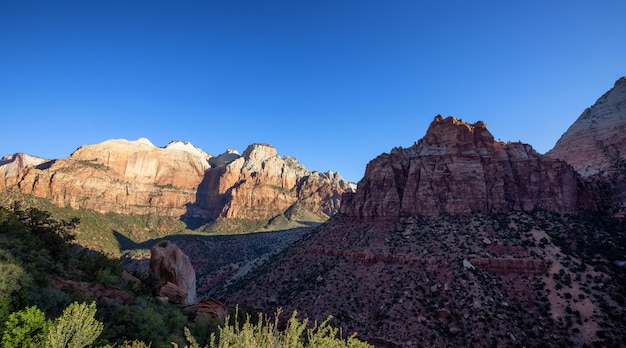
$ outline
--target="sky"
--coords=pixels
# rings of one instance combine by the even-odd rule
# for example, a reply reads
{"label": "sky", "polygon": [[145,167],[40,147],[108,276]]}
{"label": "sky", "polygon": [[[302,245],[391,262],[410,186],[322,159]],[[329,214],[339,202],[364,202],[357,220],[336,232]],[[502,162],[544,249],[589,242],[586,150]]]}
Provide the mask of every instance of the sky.
{"label": "sky", "polygon": [[541,154],[549,150],[579,115],[626,74],[626,1],[580,0],[481,1],[255,0],[186,1],[142,0],[0,0],[0,156],[20,152],[50,159],[67,157],[80,146],[109,140],[147,138],[157,146],[165,146],[172,140],[187,141],[214,156],[233,148],[242,153],[250,143],[267,143],[275,146],[279,154],[294,157],[310,170],[339,172],[346,180],[360,181],[369,161],[395,147],[408,147],[421,138],[436,115],[454,116],[471,123],[483,120],[497,140],[529,143]]}

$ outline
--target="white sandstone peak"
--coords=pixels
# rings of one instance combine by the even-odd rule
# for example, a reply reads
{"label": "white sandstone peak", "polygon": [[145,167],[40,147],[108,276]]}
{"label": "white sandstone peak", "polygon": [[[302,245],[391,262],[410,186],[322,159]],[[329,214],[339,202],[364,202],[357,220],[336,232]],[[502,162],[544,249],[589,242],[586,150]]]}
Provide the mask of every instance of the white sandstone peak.
{"label": "white sandstone peak", "polygon": [[208,158],[213,157],[198,147],[189,142],[185,141],[172,141],[164,148],[167,150],[173,150],[184,151],[204,158]]}

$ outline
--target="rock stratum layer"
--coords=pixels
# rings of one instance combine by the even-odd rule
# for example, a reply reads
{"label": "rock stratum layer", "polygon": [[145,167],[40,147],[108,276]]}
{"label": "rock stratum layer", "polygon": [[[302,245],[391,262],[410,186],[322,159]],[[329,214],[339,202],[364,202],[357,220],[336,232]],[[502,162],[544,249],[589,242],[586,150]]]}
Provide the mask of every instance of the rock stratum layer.
{"label": "rock stratum layer", "polygon": [[614,209],[615,213],[624,217],[626,210],[626,77],[622,77],[615,82],[614,87],[598,99],[594,105],[586,109],[561,137],[552,150],[545,155],[563,160],[572,166],[586,181],[596,188],[602,199],[605,208]]}
{"label": "rock stratum layer", "polygon": [[214,219],[218,217],[237,218],[252,216],[263,218],[270,218],[279,214],[298,202],[311,210],[331,216],[338,212],[341,202],[341,194],[347,190],[353,190],[354,186],[342,179],[339,175],[332,172],[323,173],[310,172],[292,157],[280,157],[274,147],[264,144],[255,144],[249,146],[240,157],[230,153],[230,162],[207,172],[198,194],[197,209],[191,209],[190,214],[208,217]]}
{"label": "rock stratum layer", "polygon": [[582,185],[574,169],[564,162],[543,156],[534,151],[530,145],[519,143],[505,143],[496,141],[483,122],[469,124],[453,117],[437,116],[422,139],[409,148],[394,148],[390,154],[382,154],[368,164],[364,177],[359,183],[356,193],[347,193],[341,211],[349,216],[364,217],[391,217],[414,214],[421,215],[487,213],[510,211],[531,211],[537,208],[560,212],[569,212],[579,208],[594,209],[593,197]]}
{"label": "rock stratum layer", "polygon": [[311,172],[291,157],[280,157],[275,149],[269,145],[251,144],[242,155],[232,150],[215,157],[186,142],[172,142],[164,148],[155,146],[146,139],[142,138],[134,141],[122,140],[109,140],[98,144],[82,146],[67,158],[50,161],[22,154],[4,157],[0,163],[0,190],[13,187],[24,193],[47,199],[60,206],[91,209],[101,212],[113,212],[125,214],[154,214],[164,216],[190,216],[208,219],[222,217],[257,220],[271,218],[298,202],[315,212],[330,216],[338,212],[342,193],[355,187],[346,181],[338,174]]}

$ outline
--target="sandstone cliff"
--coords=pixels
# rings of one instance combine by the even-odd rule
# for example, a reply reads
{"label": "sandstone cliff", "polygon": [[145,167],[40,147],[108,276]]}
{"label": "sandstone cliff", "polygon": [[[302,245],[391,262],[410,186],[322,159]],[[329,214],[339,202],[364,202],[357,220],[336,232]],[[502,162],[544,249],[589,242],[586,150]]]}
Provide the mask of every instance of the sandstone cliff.
{"label": "sandstone cliff", "polygon": [[241,155],[231,149],[215,158],[189,143],[176,141],[163,148],[155,146],[146,139],[142,138],[134,141],[122,140],[109,140],[98,144],[82,146],[65,159],[49,161],[22,154],[4,157],[0,163],[0,191],[13,186],[23,193],[48,199],[56,205],[92,209],[102,213],[111,212],[126,214],[152,214],[164,216],[181,216],[211,219],[221,217],[254,220],[270,218],[283,212],[297,202],[318,213],[330,216],[338,212],[343,191],[354,189],[354,185],[343,180],[338,174],[310,172],[293,158],[278,156],[276,149],[268,145],[252,145]]}
{"label": "sandstone cliff", "polygon": [[0,190],[16,185],[20,177],[20,173],[28,167],[35,167],[49,162],[51,162],[45,159],[20,153],[4,156],[0,161]]}
{"label": "sandstone cliff", "polygon": [[598,99],[594,105],[586,109],[561,137],[553,148],[545,155],[550,157],[564,160],[575,168],[577,172],[601,194],[605,208],[611,209],[623,217],[626,210],[626,76],[616,81],[614,87]]}
{"label": "sandstone cliff", "polygon": [[220,217],[246,219],[253,216],[259,219],[267,219],[282,213],[298,202],[310,210],[330,216],[338,212],[341,204],[341,193],[354,190],[354,185],[347,182],[338,174],[332,172],[322,173],[309,171],[295,159],[287,156],[281,158],[273,146],[265,144],[252,144],[240,155],[231,151],[226,156],[227,160],[213,162],[220,165],[207,172],[204,181],[199,190],[197,204],[191,208],[191,214],[202,216],[212,219]]}
{"label": "sandstone cliff", "polygon": [[205,172],[208,168],[208,155],[190,145],[176,142],[171,143],[165,148],[155,147],[146,138],[133,141],[121,140],[109,140],[98,144],[82,146],[67,158],[50,162],[50,166],[26,167],[20,172],[16,185],[22,193],[49,199],[56,205],[91,209],[101,212],[134,213],[141,214],[152,213],[160,215],[175,216],[185,214],[185,204],[195,200],[196,188],[202,180]]}
{"label": "sandstone cliff", "polygon": [[582,186],[573,168],[564,162],[542,156],[533,150],[530,145],[519,143],[505,143],[496,141],[483,122],[470,124],[452,117],[437,116],[422,139],[409,148],[394,148],[390,154],[382,154],[367,165],[365,176],[359,183],[356,193],[346,195],[342,210],[347,215],[360,217],[383,216],[398,216],[410,214],[435,215],[443,213],[458,214],[502,212],[507,211],[531,211],[538,208],[561,212],[569,212],[579,208],[593,208],[594,204],[589,193]]}

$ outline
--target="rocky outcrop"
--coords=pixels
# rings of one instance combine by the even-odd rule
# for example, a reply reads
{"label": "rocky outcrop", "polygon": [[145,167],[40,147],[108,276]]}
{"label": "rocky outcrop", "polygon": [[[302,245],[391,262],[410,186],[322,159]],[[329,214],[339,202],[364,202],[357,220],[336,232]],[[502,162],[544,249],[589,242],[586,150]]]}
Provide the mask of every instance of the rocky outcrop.
{"label": "rocky outcrop", "polygon": [[298,202],[312,211],[330,216],[338,212],[343,192],[354,189],[355,185],[347,182],[338,174],[331,172],[324,173],[310,172],[292,157],[279,157],[276,149],[269,145],[250,145],[242,156],[234,149],[214,157],[187,142],[173,141],[164,148],[155,146],[143,137],[134,141],[122,140],[109,140],[98,144],[82,146],[67,158],[51,161],[20,154],[4,157],[0,163],[0,190],[13,186],[23,193],[49,199],[56,205],[90,209],[105,213],[112,212],[127,214],[152,214],[164,216],[181,216],[208,219],[223,217],[253,220],[267,219],[282,213],[288,208]]}
{"label": "rocky outcrop", "polygon": [[210,163],[223,164],[208,171],[198,193],[198,203],[191,208],[190,214],[213,219],[220,217],[246,219],[268,219],[284,212],[298,202],[310,210],[330,216],[339,211],[342,193],[354,189],[354,185],[347,182],[339,174],[331,172],[323,173],[309,171],[294,158],[286,156],[281,158],[273,146],[265,144],[254,144],[249,146],[241,156],[234,152],[223,155],[225,160],[216,160]]}
{"label": "rocky outcrop", "polygon": [[221,302],[215,299],[209,298],[204,300],[193,306],[196,314],[196,318],[203,316],[205,316],[213,319],[217,319],[222,321],[225,320],[228,314],[228,308]]}
{"label": "rocky outcrop", "polygon": [[368,164],[364,177],[359,183],[356,193],[347,196],[341,210],[348,215],[357,217],[396,216],[415,214],[423,215],[485,213],[512,211],[531,211],[538,208],[561,212],[569,212],[579,208],[594,209],[594,203],[589,192],[583,187],[574,169],[564,162],[543,156],[534,151],[530,145],[519,143],[505,143],[496,141],[483,122],[470,124],[456,118],[437,116],[431,124],[425,136],[410,148],[394,148],[390,154],[382,154]]}
{"label": "rocky outcrop", "polygon": [[52,277],[52,285],[55,287],[67,292],[74,290],[76,290],[90,298],[92,298],[104,303],[109,304],[117,302],[127,305],[131,305],[134,296],[118,287],[108,287],[101,284],[75,281],[56,276]]}
{"label": "rocky outcrop", "polygon": [[561,137],[552,150],[545,155],[563,160],[575,168],[578,173],[598,191],[606,208],[615,210],[615,213],[624,217],[626,210],[626,77],[622,77],[614,83],[614,87],[598,99],[594,105],[586,109]]}
{"label": "rocky outcrop", "polygon": [[190,305],[197,303],[196,282],[196,274],[187,255],[186,255],[174,244],[168,241],[162,241],[151,247],[150,271],[159,281],[159,285],[158,293],[160,297],[164,297],[173,303],[181,303]]}
{"label": "rocky outcrop", "polygon": [[15,153],[17,154],[4,156],[0,161],[0,190],[16,185],[20,177],[20,173],[28,167],[33,167],[42,165],[46,163],[50,163],[50,161],[45,159],[21,153]]}
{"label": "rocky outcrop", "polygon": [[51,200],[55,205],[91,209],[101,212],[108,212],[144,214],[150,213],[169,216],[180,216],[186,212],[185,204],[195,201],[196,190],[209,166],[208,161],[209,155],[187,143],[173,142],[164,148],[154,146],[145,138],[133,141],[121,140],[110,140],[98,144],[82,146],[67,158],[54,161],[47,166],[29,166],[22,169],[15,184],[22,193],[29,194]]}
{"label": "rocky outcrop", "polygon": [[485,270],[500,275],[540,275],[545,272],[548,266],[546,262],[543,260],[528,258],[481,258],[479,259],[473,259],[470,261],[472,265],[480,269]]}

